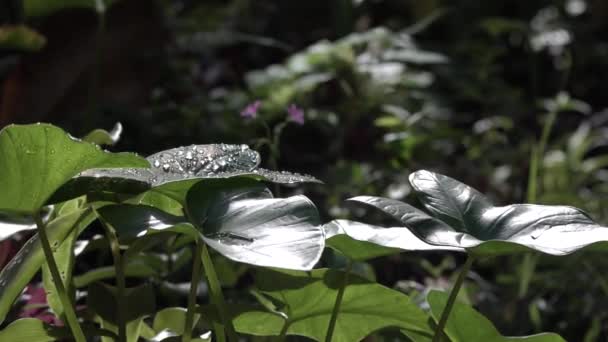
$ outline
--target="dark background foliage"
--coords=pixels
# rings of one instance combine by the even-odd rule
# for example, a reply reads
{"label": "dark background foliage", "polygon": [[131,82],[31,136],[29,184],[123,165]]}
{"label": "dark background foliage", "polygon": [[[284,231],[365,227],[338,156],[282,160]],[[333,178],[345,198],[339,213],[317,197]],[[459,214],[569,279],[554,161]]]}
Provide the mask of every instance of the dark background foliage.
{"label": "dark background foliage", "polygon": [[[110,2],[103,17],[90,6],[60,8],[62,1],[4,0],[0,6],[0,18],[4,25],[26,25],[45,40],[39,47],[25,36],[23,45],[0,41],[0,125],[41,121],[52,122],[79,136],[97,127],[109,128],[118,120],[126,127],[122,141],[113,149],[135,151],[145,154],[180,145],[221,142],[254,144],[266,132],[259,121],[244,120],[238,113],[251,102],[262,101],[258,115],[272,128],[284,120],[290,103],[305,110],[305,125],[287,124],[278,145],[280,153],[276,167],[315,175],[327,184],[305,188],[325,217],[360,217],[369,222],[392,222],[371,213],[349,211],[342,201],[350,196],[371,194],[412,201],[406,175],[421,167],[447,174],[479,189],[500,204],[529,201],[576,205],[588,211],[600,222],[608,224],[608,102],[602,82],[608,78],[608,3],[602,0],[530,1],[421,1],[357,0],[313,1],[191,0],[169,1],[124,0]],[[608,285],[606,257],[588,252],[565,258],[534,256],[532,269],[522,256],[485,260],[467,286],[467,297],[495,322],[503,334],[513,335],[555,330],[571,341],[600,341],[608,337]],[[405,253],[359,265],[358,271],[411,294],[432,287],[447,287],[461,256]],[[539,176],[529,178],[533,150],[538,151]],[[340,257],[327,252],[323,263],[340,264]],[[267,161],[271,151],[260,147]]]}

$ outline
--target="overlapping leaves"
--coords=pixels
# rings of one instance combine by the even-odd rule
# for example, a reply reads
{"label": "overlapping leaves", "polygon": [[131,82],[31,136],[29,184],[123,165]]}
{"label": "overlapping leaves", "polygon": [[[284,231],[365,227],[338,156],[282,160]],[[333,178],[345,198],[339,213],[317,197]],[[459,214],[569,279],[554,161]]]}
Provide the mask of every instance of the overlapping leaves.
{"label": "overlapping leaves", "polygon": [[449,177],[423,170],[410,174],[410,182],[417,196],[432,216],[403,202],[379,197],[363,196],[356,197],[349,200],[370,205],[379,209],[400,221],[418,236],[431,244],[464,248],[479,255],[507,254],[531,249],[554,255],[565,255],[595,244],[608,242],[608,227],[603,227],[594,222],[586,213],[574,207],[525,204],[516,204],[500,207],[494,207],[487,198],[476,190]]}

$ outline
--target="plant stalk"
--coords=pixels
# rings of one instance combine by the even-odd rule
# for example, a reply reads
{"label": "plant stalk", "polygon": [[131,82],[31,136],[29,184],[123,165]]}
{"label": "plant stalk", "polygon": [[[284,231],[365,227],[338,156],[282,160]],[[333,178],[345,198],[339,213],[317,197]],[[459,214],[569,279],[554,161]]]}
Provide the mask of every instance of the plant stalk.
{"label": "plant stalk", "polygon": [[230,318],[226,310],[226,306],[221,287],[211,258],[208,249],[207,244],[201,241],[202,249],[202,253],[201,257],[207,280],[212,301],[218,312],[223,325],[226,331],[226,334],[229,342],[237,342],[238,339]]}
{"label": "plant stalk", "polygon": [[461,270],[459,275],[451,290],[448,300],[444,308],[440,319],[436,328],[434,336],[432,342],[440,342],[443,331],[447,322],[448,318],[456,299],[460,289],[475,259],[473,255],[469,254],[465,263]]}
{"label": "plant stalk", "polygon": [[53,282],[57,291],[64,310],[64,312],[68,325],[71,330],[76,342],[86,342],[86,338],[80,325],[77,318],[73,304],[66,291],[51,248],[45,228],[45,224],[43,223],[39,212],[36,212],[33,216],[37,226],[37,230],[42,248],[51,273]]}
{"label": "plant stalk", "polygon": [[126,342],[127,340],[126,324],[127,324],[124,314],[127,310],[124,306],[125,300],[126,282],[124,268],[124,259],[121,254],[120,249],[120,244],[117,237],[116,232],[113,226],[99,215],[97,216],[105,229],[107,238],[108,238],[113,259],[116,276],[117,293],[116,296],[116,306],[117,310],[116,315],[118,330],[118,342]]}
{"label": "plant stalk", "polygon": [[345,290],[348,284],[349,277],[352,267],[353,261],[349,258],[343,278],[341,286],[338,291],[335,303],[329,323],[325,341],[327,342],[331,342],[339,313]]}
{"label": "plant stalk", "polygon": [[193,324],[198,290],[198,286],[200,282],[202,269],[201,266],[201,248],[200,244],[197,239],[196,245],[194,246],[193,261],[191,281],[190,291],[188,299],[188,305],[187,309],[184,329],[184,333],[182,339],[183,342],[190,342],[193,328]]}
{"label": "plant stalk", "polygon": [[277,341],[281,342],[285,342],[286,340],[287,333],[290,323],[288,320],[285,320],[285,322],[281,330],[278,338]]}

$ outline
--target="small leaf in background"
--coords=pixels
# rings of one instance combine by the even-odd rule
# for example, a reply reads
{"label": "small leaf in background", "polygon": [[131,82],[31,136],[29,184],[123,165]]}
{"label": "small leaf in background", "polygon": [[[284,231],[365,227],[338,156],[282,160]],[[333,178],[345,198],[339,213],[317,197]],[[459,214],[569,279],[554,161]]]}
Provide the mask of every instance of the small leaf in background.
{"label": "small leaf in background", "polygon": [[[169,308],[166,308],[156,313],[153,322],[152,328],[156,333],[160,333],[163,331],[169,331],[174,333],[178,335],[183,335],[184,331],[186,315],[186,309],[179,307],[173,307]],[[193,326],[197,326],[196,325],[200,317],[200,314],[195,314],[194,317]]]}
{"label": "small leaf in background", "polygon": [[[276,308],[282,312],[284,317],[276,313],[244,308],[241,312],[236,314],[233,322],[238,332],[255,335],[278,335],[287,319],[289,323],[287,334],[305,336],[318,341],[324,340],[343,273],[335,270],[317,269],[310,272],[282,271],[258,269],[256,279],[256,284],[260,292],[281,305]],[[429,334],[427,322],[428,316],[412,302],[408,296],[375,283],[370,283],[359,277],[351,275],[348,287],[346,288],[332,341],[337,342],[346,342],[359,341],[375,331],[389,327],[397,327]]]}
{"label": "small leaf in background", "polygon": [[106,145],[110,146],[116,144],[120,139],[121,135],[123,131],[123,125],[118,121],[110,132],[102,129],[96,129],[87,134],[82,140],[93,143],[101,146]]}
{"label": "small leaf in background", "polygon": [[34,213],[42,207],[53,193],[71,178],[86,169],[104,167],[149,167],[148,161],[132,153],[111,153],[100,150],[97,145],[77,140],[73,138],[59,128],[48,124],[33,124],[31,125],[10,125],[0,130],[0,187],[3,191],[3,196],[0,196],[0,211],[28,213]]}
{"label": "small leaf in background", "polygon": [[46,38],[31,28],[24,26],[14,26],[4,25],[0,27],[0,50],[13,50],[30,52],[31,51],[37,51],[43,48],[46,43]]}
{"label": "small leaf in background", "polygon": [[[474,341],[495,342],[518,341],[541,342],[565,342],[565,340],[558,335],[553,333],[543,333],[529,336],[511,337],[502,336],[488,319],[468,305],[463,304],[456,302],[449,317],[445,328],[445,332],[453,342],[470,342]],[[448,294],[443,292],[436,291],[432,291],[427,295],[427,300],[430,306],[433,318],[438,321],[448,300]]]}

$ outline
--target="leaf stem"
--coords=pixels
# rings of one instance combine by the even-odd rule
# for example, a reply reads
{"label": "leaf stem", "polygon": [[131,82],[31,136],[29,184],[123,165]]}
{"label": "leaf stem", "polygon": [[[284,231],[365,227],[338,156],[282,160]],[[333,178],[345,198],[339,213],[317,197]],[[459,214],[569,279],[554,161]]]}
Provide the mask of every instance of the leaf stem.
{"label": "leaf stem", "polygon": [[188,301],[188,305],[187,309],[184,329],[184,333],[182,338],[182,342],[189,342],[191,338],[193,327],[194,316],[199,283],[201,278],[201,247],[198,238],[195,247],[194,245],[193,261],[190,290]]}
{"label": "leaf stem", "polygon": [[290,325],[290,324],[289,320],[286,319],[284,324],[281,330],[278,338],[277,341],[282,342],[286,341],[286,337],[288,329]]}
{"label": "leaf stem", "polygon": [[208,249],[207,244],[201,241],[202,249],[202,253],[201,257],[207,280],[212,301],[215,306],[216,307],[223,325],[226,331],[229,342],[237,342],[238,339],[230,318],[226,310],[226,306],[221,287],[212,261]]}
{"label": "leaf stem", "polygon": [[441,317],[436,328],[434,336],[432,342],[439,342],[443,333],[446,324],[450,313],[454,304],[459,291],[475,259],[475,255],[469,254],[464,265],[461,270],[459,275],[451,290],[447,303],[443,310]]}
{"label": "leaf stem", "polygon": [[65,316],[76,342],[86,342],[85,336],[78,321],[73,304],[65,289],[61,276],[59,271],[46,233],[45,226],[40,215],[40,212],[35,212],[33,216],[37,226],[37,230],[42,248],[56,289],[63,307]]}
{"label": "leaf stem", "polygon": [[348,285],[349,275],[351,271],[353,262],[352,259],[349,258],[343,278],[342,283],[338,291],[338,292],[332,313],[329,323],[325,341],[327,342],[331,342],[335,328],[343,297],[347,286]]}
{"label": "leaf stem", "polygon": [[127,342],[126,321],[124,315],[126,309],[124,306],[125,301],[124,301],[126,285],[124,266],[124,259],[121,255],[120,248],[120,244],[114,228],[110,223],[105,220],[98,214],[97,215],[105,230],[108,239],[113,259],[116,276],[117,293],[116,296],[116,306],[117,310],[116,315],[118,330],[118,342]]}

